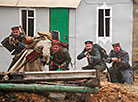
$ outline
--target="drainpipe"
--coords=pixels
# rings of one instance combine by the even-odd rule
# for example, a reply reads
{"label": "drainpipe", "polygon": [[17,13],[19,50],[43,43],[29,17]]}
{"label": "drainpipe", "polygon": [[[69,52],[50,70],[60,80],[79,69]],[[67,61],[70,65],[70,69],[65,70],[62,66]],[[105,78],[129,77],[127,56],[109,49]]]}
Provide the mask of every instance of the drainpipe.
{"label": "drainpipe", "polygon": [[36,92],[65,92],[70,93],[68,92],[75,93],[84,93],[84,92],[92,94],[97,94],[99,92],[99,88],[94,87],[96,88],[94,88],[81,86],[68,86],[52,85],[48,85],[32,84],[0,84],[0,90],[3,91],[1,90],[6,91],[21,91]]}

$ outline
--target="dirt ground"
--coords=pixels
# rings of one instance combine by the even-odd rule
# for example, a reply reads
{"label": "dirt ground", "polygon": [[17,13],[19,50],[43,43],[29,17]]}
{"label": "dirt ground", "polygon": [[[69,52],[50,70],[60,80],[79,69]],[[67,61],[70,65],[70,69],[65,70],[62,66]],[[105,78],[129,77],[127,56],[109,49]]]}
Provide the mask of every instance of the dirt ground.
{"label": "dirt ground", "polygon": [[[130,84],[117,84],[117,85],[122,87],[129,91],[134,93],[134,94],[138,95],[138,74],[136,73],[134,73],[134,81],[132,85]],[[107,82],[105,76],[104,78],[104,73],[102,79],[101,84],[105,83],[109,84],[111,83]],[[113,82],[112,84],[114,85]]]}
{"label": "dirt ground", "polygon": [[132,85],[128,84],[118,84],[107,82],[105,78],[103,76],[101,83],[101,87],[99,91],[99,94],[95,95],[90,95],[93,96],[95,100],[94,102],[111,102],[112,99],[112,102],[138,102],[138,74],[135,73],[135,80],[133,84]]}
{"label": "dirt ground", "polygon": [[69,93],[59,94],[59,98],[62,98],[60,99],[54,98],[50,98],[49,95],[49,93],[38,93],[20,92],[0,92],[0,102],[112,102],[138,102],[138,74],[135,73],[135,80],[133,84],[134,85],[123,84],[119,84],[111,83],[106,81],[105,74],[102,74],[101,85],[100,89],[99,90],[99,94],[95,94],[81,93]]}

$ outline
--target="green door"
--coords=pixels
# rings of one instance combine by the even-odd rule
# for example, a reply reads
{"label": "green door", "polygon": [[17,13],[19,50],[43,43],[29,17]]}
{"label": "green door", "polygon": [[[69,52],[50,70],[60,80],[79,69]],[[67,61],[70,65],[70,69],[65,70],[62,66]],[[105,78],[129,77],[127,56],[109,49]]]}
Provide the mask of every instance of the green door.
{"label": "green door", "polygon": [[62,41],[68,43],[68,36],[69,28],[68,30],[69,26],[69,9],[63,8],[51,8],[50,11],[50,31],[54,30],[58,30],[60,33],[60,41]]}

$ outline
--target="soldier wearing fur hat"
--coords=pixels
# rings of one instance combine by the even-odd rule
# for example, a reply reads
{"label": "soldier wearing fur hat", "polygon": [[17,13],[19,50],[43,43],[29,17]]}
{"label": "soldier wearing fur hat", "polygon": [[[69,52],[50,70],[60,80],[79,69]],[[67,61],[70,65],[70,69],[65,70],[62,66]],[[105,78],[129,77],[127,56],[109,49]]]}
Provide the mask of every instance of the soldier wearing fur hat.
{"label": "soldier wearing fur hat", "polygon": [[[101,56],[99,50],[98,49],[93,47],[93,42],[91,41],[86,41],[85,43],[85,47],[83,51],[77,56],[77,59],[80,60],[84,58],[87,58],[88,64],[87,66],[81,68],[84,70],[95,69],[96,69],[100,71],[101,72],[105,70],[105,66],[102,60],[101,61]],[[101,74],[100,72],[99,74]]]}
{"label": "soldier wearing fur hat", "polygon": [[71,58],[69,53],[67,49],[67,48],[64,47],[60,45],[60,42],[56,40],[52,40],[54,41],[51,43],[53,43],[51,51],[51,55],[52,57],[50,61],[49,67],[51,71],[58,70],[69,70],[68,66],[71,61]]}
{"label": "soldier wearing fur hat", "polygon": [[125,82],[129,84],[132,84],[133,80],[130,67],[129,60],[129,56],[127,52],[122,49],[119,43],[114,43],[113,45],[112,43],[113,50],[110,51],[109,56],[106,61],[106,62],[111,63],[112,61],[112,67],[110,68],[109,69],[111,80],[111,82],[116,83],[123,83]]}
{"label": "soldier wearing fur hat", "polygon": [[[15,26],[11,28],[12,32],[10,36],[8,37],[9,39],[9,47],[10,45],[12,49],[9,50],[11,51],[15,50],[14,51],[12,54],[12,55],[16,55],[15,56],[20,53],[25,47],[24,40],[24,34],[20,32],[19,27],[17,26]],[[14,57],[13,60],[10,65],[8,71],[9,71],[14,64],[15,64],[18,59],[15,58],[17,57]]]}

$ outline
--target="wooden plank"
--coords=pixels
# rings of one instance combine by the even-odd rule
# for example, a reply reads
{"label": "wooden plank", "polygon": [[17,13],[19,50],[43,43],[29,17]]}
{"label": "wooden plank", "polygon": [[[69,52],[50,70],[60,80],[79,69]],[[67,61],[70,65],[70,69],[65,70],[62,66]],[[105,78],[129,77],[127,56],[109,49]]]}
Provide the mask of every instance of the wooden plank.
{"label": "wooden plank", "polygon": [[72,80],[83,79],[92,78],[96,78],[96,74],[95,70],[74,70],[70,71],[50,71],[36,72],[25,72],[24,80],[47,80],[45,81],[50,80]]}

